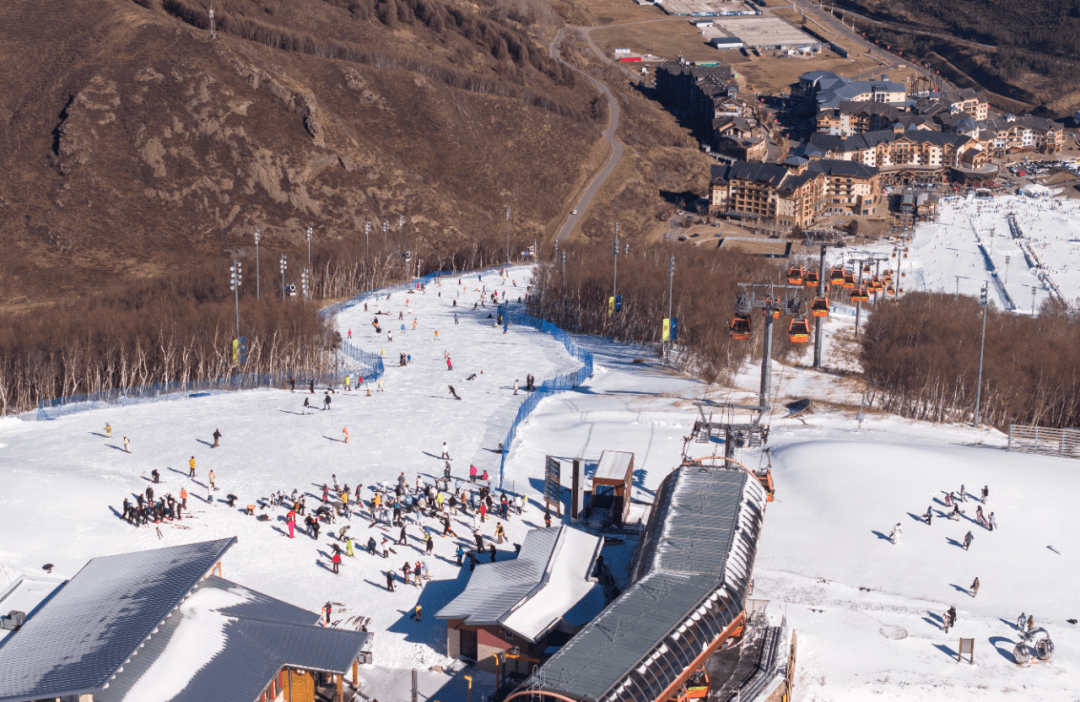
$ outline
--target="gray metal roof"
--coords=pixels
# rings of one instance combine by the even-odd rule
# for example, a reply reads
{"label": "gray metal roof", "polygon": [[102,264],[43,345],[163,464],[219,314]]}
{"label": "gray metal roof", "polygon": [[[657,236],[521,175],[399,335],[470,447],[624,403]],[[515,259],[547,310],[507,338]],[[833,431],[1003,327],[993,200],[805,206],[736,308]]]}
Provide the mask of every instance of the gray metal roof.
{"label": "gray metal roof", "polygon": [[50,602],[0,648],[0,702],[11,702],[68,696],[100,690],[164,619],[200,581],[237,539],[220,540],[92,559]]}
{"label": "gray metal roof", "polygon": [[765,494],[763,488],[742,468],[715,466],[684,466],[671,473],[661,484],[631,572],[632,585],[553,656],[522,687],[556,691],[577,700],[606,701],[654,700],[696,657],[701,654],[742,611],[764,514]]}
{"label": "gray metal roof", "polygon": [[471,575],[465,590],[435,615],[439,619],[465,619],[465,623],[471,625],[493,625],[537,586],[541,580],[558,538],[561,529],[538,529],[528,532],[522,544],[522,548],[517,558],[494,563],[479,565]]}
{"label": "gray metal roof", "polygon": [[[370,644],[371,633],[316,627],[319,615],[211,575],[192,594],[211,589],[228,590],[245,601],[208,612],[199,610],[198,616],[205,621],[206,615],[216,613],[224,619],[223,644],[209,640],[181,641],[173,637],[187,618],[183,607],[166,620],[105,690],[94,694],[95,702],[131,702],[131,692],[171,645],[185,647],[180,653],[182,657],[196,656],[213,648],[208,661],[167,698],[171,702],[249,702],[255,699],[284,666],[338,673],[349,672],[353,660]],[[135,702],[163,702],[158,699]]]}

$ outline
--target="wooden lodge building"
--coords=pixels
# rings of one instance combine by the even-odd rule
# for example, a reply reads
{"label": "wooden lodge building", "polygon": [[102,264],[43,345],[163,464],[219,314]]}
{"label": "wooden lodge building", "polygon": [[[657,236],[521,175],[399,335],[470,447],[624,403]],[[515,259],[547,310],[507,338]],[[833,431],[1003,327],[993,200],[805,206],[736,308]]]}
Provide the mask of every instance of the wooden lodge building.
{"label": "wooden lodge building", "polygon": [[254,702],[342,702],[358,683],[358,663],[369,656],[370,633],[319,627],[319,615],[221,578],[221,558],[238,539],[233,538],[91,559],[84,568],[41,605],[0,645],[0,701],[5,702]]}

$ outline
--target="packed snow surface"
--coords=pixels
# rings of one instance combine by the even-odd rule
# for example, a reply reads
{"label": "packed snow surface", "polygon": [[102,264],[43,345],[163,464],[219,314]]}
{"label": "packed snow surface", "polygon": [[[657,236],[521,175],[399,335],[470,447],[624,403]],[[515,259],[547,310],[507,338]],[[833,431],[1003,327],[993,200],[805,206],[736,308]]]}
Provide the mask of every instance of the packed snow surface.
{"label": "packed snow surface", "polygon": [[[441,445],[448,441],[454,481],[467,483],[470,462],[498,477],[499,455],[495,453],[525,392],[513,396],[513,383],[531,373],[540,381],[580,366],[557,341],[529,327],[494,328],[478,289],[506,291],[508,301],[524,294],[528,270],[515,267],[504,281],[494,274],[448,277],[422,294],[396,292],[339,314],[338,327],[362,348],[386,352],[385,391],[336,393],[330,410],[301,414],[302,392],[263,390],[89,412],[46,422],[0,421],[0,511],[6,523],[0,541],[0,573],[36,573],[50,561],[59,577],[72,577],[91,557],[238,535],[224,562],[224,577],[314,611],[330,600],[339,626],[352,616],[370,617],[375,665],[362,667],[365,694],[387,702],[409,699],[410,669],[419,669],[421,700],[465,699],[465,673],[475,676],[473,699],[491,692],[494,681],[445,658],[445,624],[432,616],[463,589],[470,571],[454,562],[457,545],[472,548],[471,519],[454,518],[456,537],[441,538],[441,524],[423,521],[434,533],[434,554],[425,556],[419,525],[408,525],[408,545],[397,545],[398,530],[369,525],[368,510],[323,529],[316,541],[300,530],[289,540],[282,507],[266,507],[270,522],[260,522],[240,509],[277,490],[306,492],[309,509],[318,506],[324,482],[362,483],[365,502],[376,483],[393,483],[403,471],[410,485],[442,476]],[[859,429],[853,410],[820,408],[812,415],[787,419],[776,401],[769,446],[778,499],[768,506],[756,567],[754,597],[771,600],[769,612],[786,617],[798,638],[796,700],[863,700],[872,694],[895,700],[1079,699],[1080,633],[1065,620],[1080,617],[1080,601],[1070,586],[1080,570],[1071,499],[1080,492],[1080,465],[1073,461],[1008,453],[998,431],[912,422],[871,413]],[[751,400],[759,377],[746,365],[731,387],[709,386],[660,367],[652,350],[579,337],[595,355],[595,376],[580,389],[544,400],[519,430],[508,457],[504,489],[530,496],[529,512],[505,522],[509,542],[498,553],[508,559],[529,529],[541,527],[544,456],[584,459],[591,472],[604,449],[635,453],[633,514],[642,517],[660,482],[682,459],[724,450],[720,443],[685,443],[697,414],[694,399]],[[188,488],[190,513],[181,521],[136,529],[118,518],[122,500],[145,488],[154,467],[163,475],[157,494]],[[827,397],[837,406],[857,404],[859,390],[853,381],[777,364],[772,384],[779,397]],[[1021,610],[1050,632],[1058,650],[1052,662],[1020,670],[1010,658]],[[963,485],[974,495],[985,485],[1000,528],[990,532],[970,521],[979,503],[967,501],[959,523],[939,516],[944,492]],[[334,576],[328,558],[343,525],[355,539],[356,553]],[[401,583],[401,566],[424,560],[433,578],[420,589]],[[975,664],[955,662],[958,637],[975,637]],[[631,550],[624,545],[603,552],[614,572],[624,572]],[[366,553],[368,536],[394,541],[389,560]],[[944,634],[940,617],[951,604],[958,610],[957,627]],[[770,456],[741,450],[737,457],[751,467],[768,464]],[[827,356],[834,368],[853,362],[837,344]],[[838,314],[829,321],[830,334],[855,321]],[[214,469],[219,489],[208,501],[205,477]],[[387,570],[397,572],[397,592],[386,591]],[[381,307],[383,334],[376,335],[370,321]],[[935,510],[931,527],[917,520],[929,505]],[[903,528],[896,545],[885,539],[897,522]],[[219,448],[208,446],[215,427],[224,435]],[[983,587],[975,598],[967,590],[975,576]],[[189,457],[197,460],[196,478],[186,477]],[[401,351],[413,355],[406,368],[395,363]],[[969,551],[959,546],[968,530],[975,536]],[[490,542],[496,519],[479,528]],[[224,504],[228,493],[238,496],[236,509]],[[111,440],[102,436],[106,421],[114,426]],[[417,602],[427,616],[410,620]],[[131,439],[132,454],[123,452],[124,435]]]}

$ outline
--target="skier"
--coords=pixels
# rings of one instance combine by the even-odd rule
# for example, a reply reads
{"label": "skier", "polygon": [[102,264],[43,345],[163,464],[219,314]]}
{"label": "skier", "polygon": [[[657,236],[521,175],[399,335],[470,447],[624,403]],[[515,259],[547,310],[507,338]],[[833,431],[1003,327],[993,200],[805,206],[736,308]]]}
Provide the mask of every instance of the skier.
{"label": "skier", "polygon": [[964,547],[965,551],[969,550],[970,545],[973,540],[973,535],[969,530],[964,538]]}
{"label": "skier", "polygon": [[460,567],[463,563],[464,550],[463,547],[459,544],[457,549],[455,553],[457,565]]}
{"label": "skier", "polygon": [[927,525],[931,525],[932,517],[932,506],[929,506],[926,512],[923,516],[924,520],[925,520]]}
{"label": "skier", "polygon": [[953,497],[951,491],[946,494],[944,499],[944,503],[947,508],[953,506]]}
{"label": "skier", "polygon": [[953,502],[953,511],[949,514],[949,520],[960,521],[960,516],[962,513],[957,502]]}
{"label": "skier", "polygon": [[188,494],[185,488],[182,486],[179,495],[180,495],[181,505],[183,509],[187,509],[187,502]]}
{"label": "skier", "polygon": [[196,461],[194,456],[191,456],[188,463],[189,467],[189,478],[193,480],[196,476],[195,467],[196,469]]}
{"label": "skier", "polygon": [[347,426],[343,428],[344,439],[344,443],[348,445],[349,443],[350,445],[350,439],[349,432]]}
{"label": "skier", "polygon": [[442,451],[441,458],[445,460],[450,460],[447,442],[444,441],[442,445]]}
{"label": "skier", "polygon": [[945,615],[944,620],[944,632],[948,633],[949,628],[955,626],[956,618],[956,611],[954,606],[950,606]]}
{"label": "skier", "polygon": [[307,415],[310,409],[309,398],[305,396],[302,411],[302,415]]}
{"label": "skier", "polygon": [[347,392],[351,390],[351,375],[347,374],[345,378],[344,387],[345,391],[347,391]]}
{"label": "skier", "polygon": [[478,470],[475,465],[470,465],[470,482],[475,483],[476,481]]}
{"label": "skier", "polygon": [[220,433],[219,429],[215,428],[213,435],[214,442],[211,447],[212,448],[219,446],[220,439],[222,438],[222,434]]}
{"label": "skier", "polygon": [[452,385],[448,385],[449,391],[452,396],[457,400],[461,400],[461,399],[457,394],[453,386]]}
{"label": "skier", "polygon": [[387,589],[390,593],[395,591],[395,586],[393,572],[389,570],[385,572],[387,585]]}
{"label": "skier", "polygon": [[990,512],[988,520],[989,525],[989,529],[991,532],[997,527],[996,520],[994,512]]}
{"label": "skier", "polygon": [[339,574],[339,567],[342,560],[341,554],[339,552],[335,551],[331,559],[333,572],[335,574]]}
{"label": "skier", "polygon": [[1019,632],[1023,633],[1026,619],[1026,614],[1022,612],[1018,618],[1016,623],[1016,627]]}
{"label": "skier", "polygon": [[347,337],[350,341],[352,337],[352,331],[350,327],[347,332]]}
{"label": "skier", "polygon": [[402,568],[405,585],[411,584],[411,576],[412,572],[411,565],[406,561]]}
{"label": "skier", "polygon": [[447,357],[446,362],[448,371],[452,371],[453,369],[451,358]]}
{"label": "skier", "polygon": [[966,502],[967,498],[966,489],[962,483],[959,496],[960,501]]}
{"label": "skier", "polygon": [[105,434],[106,438],[111,438],[111,434],[112,428],[110,424],[106,422],[105,430]]}
{"label": "skier", "polygon": [[294,510],[290,510],[286,516],[286,523],[288,530],[289,534],[288,535],[290,539],[294,538],[294,534],[295,526],[297,515]]}
{"label": "skier", "polygon": [[984,504],[987,502],[989,493],[988,486],[984,485],[981,492],[982,501]]}
{"label": "skier", "polygon": [[478,512],[479,514],[480,522],[486,522],[487,505],[482,502],[479,508]]}
{"label": "skier", "polygon": [[514,499],[514,506],[516,511],[519,516],[522,514],[523,508],[522,495],[517,495]]}
{"label": "skier", "polygon": [[130,448],[130,442],[126,434],[123,438],[124,451],[130,454],[131,453]]}
{"label": "skier", "polygon": [[152,481],[156,484],[160,483],[160,473],[156,468],[151,471]]}
{"label": "skier", "polygon": [[434,543],[432,538],[430,532],[425,532],[425,551],[428,555],[432,554],[433,550]]}
{"label": "skier", "polygon": [[377,546],[377,544],[374,537],[369,537],[367,544],[367,550],[370,555],[375,555]]}
{"label": "skier", "polygon": [[489,545],[490,556],[491,558],[491,563],[496,563],[496,547],[494,543]]}
{"label": "skier", "polygon": [[328,601],[322,608],[325,614],[325,623],[329,626],[332,610],[332,604]]}
{"label": "skier", "polygon": [[407,543],[406,525],[402,522],[400,529],[398,544],[401,545],[406,545]]}
{"label": "skier", "polygon": [[518,395],[518,379],[515,379],[513,385],[513,395]]}
{"label": "skier", "polygon": [[325,394],[322,408],[324,411],[330,409],[331,399],[330,395],[328,390]]}
{"label": "skier", "polygon": [[976,577],[971,585],[972,597],[976,597],[979,589],[980,582],[978,577]]}
{"label": "skier", "polygon": [[497,524],[495,532],[496,542],[501,545],[506,539],[505,531],[502,524]]}

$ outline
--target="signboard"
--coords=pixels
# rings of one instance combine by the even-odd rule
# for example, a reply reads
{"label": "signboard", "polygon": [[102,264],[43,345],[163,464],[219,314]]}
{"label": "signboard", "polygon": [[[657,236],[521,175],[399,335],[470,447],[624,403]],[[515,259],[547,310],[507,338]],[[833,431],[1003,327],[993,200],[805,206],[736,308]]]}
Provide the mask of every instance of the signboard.
{"label": "signboard", "polygon": [[544,490],[545,502],[548,506],[553,503],[557,506],[557,514],[561,517],[561,465],[559,460],[547,455],[545,465],[545,481]]}
{"label": "signboard", "polygon": [[671,338],[670,333],[670,319],[666,318],[663,320],[662,333],[662,341],[670,341]]}
{"label": "signboard", "polygon": [[615,303],[614,312],[620,312],[622,308],[622,295],[615,295]]}
{"label": "signboard", "polygon": [[233,364],[238,363],[242,366],[247,361],[247,353],[246,336],[232,341],[232,354],[231,356]]}
{"label": "signboard", "polygon": [[673,341],[677,340],[677,317],[672,317],[670,320],[670,340]]}

